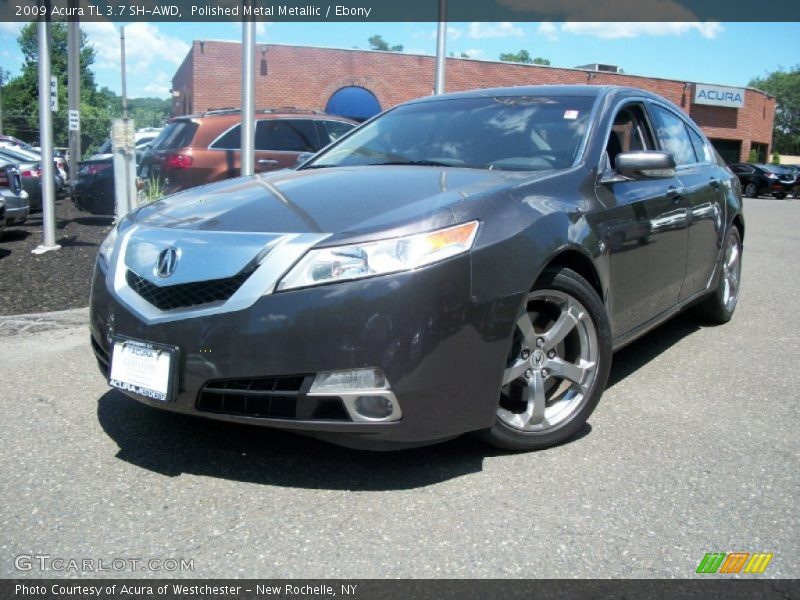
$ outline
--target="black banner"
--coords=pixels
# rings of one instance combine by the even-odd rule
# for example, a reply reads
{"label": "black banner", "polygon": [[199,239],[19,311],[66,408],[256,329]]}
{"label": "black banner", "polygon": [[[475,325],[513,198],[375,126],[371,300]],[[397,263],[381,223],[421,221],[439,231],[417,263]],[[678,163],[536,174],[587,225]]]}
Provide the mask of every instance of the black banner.
{"label": "black banner", "polygon": [[451,599],[556,600],[576,599],[597,600],[662,600],[791,600],[800,598],[800,580],[733,580],[727,579],[691,580],[373,580],[154,580],[4,580],[0,581],[0,596],[5,600],[141,600],[170,600],[187,599],[224,600],[303,599],[326,600],[335,598],[350,600],[447,600]]}
{"label": "black banner", "polygon": [[[253,20],[278,22],[299,21],[366,22],[429,22],[438,20],[439,0],[405,0],[401,3],[382,0],[301,0],[294,2],[263,0],[0,0],[0,21],[29,21],[41,19],[59,20],[168,22],[173,21],[232,21]],[[770,0],[759,2],[743,0],[591,0],[447,0],[446,15],[449,22],[554,21],[630,22],[634,21],[667,22],[721,21],[725,22],[778,21],[800,21],[800,3],[796,0]]]}

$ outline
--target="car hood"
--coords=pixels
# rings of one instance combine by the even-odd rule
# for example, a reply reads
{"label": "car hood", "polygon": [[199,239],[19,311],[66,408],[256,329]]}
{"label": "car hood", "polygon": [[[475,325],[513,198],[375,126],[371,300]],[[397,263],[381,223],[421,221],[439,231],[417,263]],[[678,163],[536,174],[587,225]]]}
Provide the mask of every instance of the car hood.
{"label": "car hood", "polygon": [[280,172],[226,181],[181,192],[140,210],[136,219],[138,223],[159,227],[236,232],[304,233],[329,234],[335,239],[358,237],[379,232],[401,233],[407,229],[433,228],[453,223],[451,206],[475,196],[497,191],[523,179],[530,179],[531,173],[410,166],[368,166]]}
{"label": "car hood", "polygon": [[[331,245],[395,236],[447,226],[455,222],[453,206],[488,194],[497,195],[532,177],[531,173],[474,170],[454,168],[391,166],[374,166],[279,172],[231,180],[188,190],[143,207],[125,221],[125,232],[118,242],[118,261],[108,274],[121,300],[148,319],[170,318],[161,314],[149,314],[126,285],[125,272],[131,271],[158,287],[208,280],[219,280],[253,272],[237,294],[225,305],[227,309],[242,308],[246,301],[275,287],[280,276],[313,245]],[[174,252],[177,268],[166,276],[158,271],[165,252]]]}

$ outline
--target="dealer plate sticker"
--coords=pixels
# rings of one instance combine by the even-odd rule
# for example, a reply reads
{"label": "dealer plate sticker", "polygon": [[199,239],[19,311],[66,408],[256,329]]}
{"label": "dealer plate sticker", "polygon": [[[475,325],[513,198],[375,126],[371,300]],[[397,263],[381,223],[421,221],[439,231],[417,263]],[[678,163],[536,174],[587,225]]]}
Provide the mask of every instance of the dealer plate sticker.
{"label": "dealer plate sticker", "polygon": [[115,340],[113,350],[109,385],[116,388],[127,391],[160,401],[170,401],[170,382],[173,356],[171,351],[148,343],[131,340]]}

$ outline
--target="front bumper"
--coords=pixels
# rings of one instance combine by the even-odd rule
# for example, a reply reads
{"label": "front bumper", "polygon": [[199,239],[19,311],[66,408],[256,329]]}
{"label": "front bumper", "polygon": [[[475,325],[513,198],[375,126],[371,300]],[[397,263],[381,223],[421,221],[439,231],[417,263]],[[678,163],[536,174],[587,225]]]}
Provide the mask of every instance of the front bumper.
{"label": "front bumper", "polygon": [[[503,369],[522,296],[512,296],[477,305],[470,298],[470,256],[462,256],[413,272],[266,295],[245,310],[152,324],[146,323],[119,301],[107,285],[105,269],[98,263],[94,275],[91,306],[91,330],[95,352],[103,370],[114,335],[180,347],[178,394],[173,402],[165,403],[133,395],[137,400],[162,409],[211,418],[300,431],[346,445],[369,448],[386,449],[438,441],[490,426],[494,418]],[[375,423],[333,419],[327,411],[317,412],[306,396],[309,384],[315,373],[378,366],[385,374],[403,411],[400,421]],[[294,377],[306,382],[296,385],[297,413],[280,416],[257,417],[209,411],[199,404],[204,386],[232,380]]]}

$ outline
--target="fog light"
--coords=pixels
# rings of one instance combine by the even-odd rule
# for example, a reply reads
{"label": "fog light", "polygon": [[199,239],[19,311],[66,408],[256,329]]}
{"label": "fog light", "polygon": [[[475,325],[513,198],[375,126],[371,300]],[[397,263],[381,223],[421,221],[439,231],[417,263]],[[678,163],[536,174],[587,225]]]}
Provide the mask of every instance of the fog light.
{"label": "fog light", "polygon": [[307,395],[311,396],[338,397],[343,403],[348,414],[353,421],[370,422],[388,422],[397,421],[402,418],[402,411],[386,377],[381,369],[373,367],[368,368],[323,372],[317,374]]}
{"label": "fog light", "polygon": [[388,398],[381,396],[358,396],[354,403],[354,408],[361,416],[372,419],[384,419],[390,416],[394,409],[393,402]]}
{"label": "fog light", "polygon": [[310,393],[337,392],[343,392],[378,389],[388,389],[388,384],[385,376],[381,370],[376,368],[359,369],[318,373],[310,389]]}

